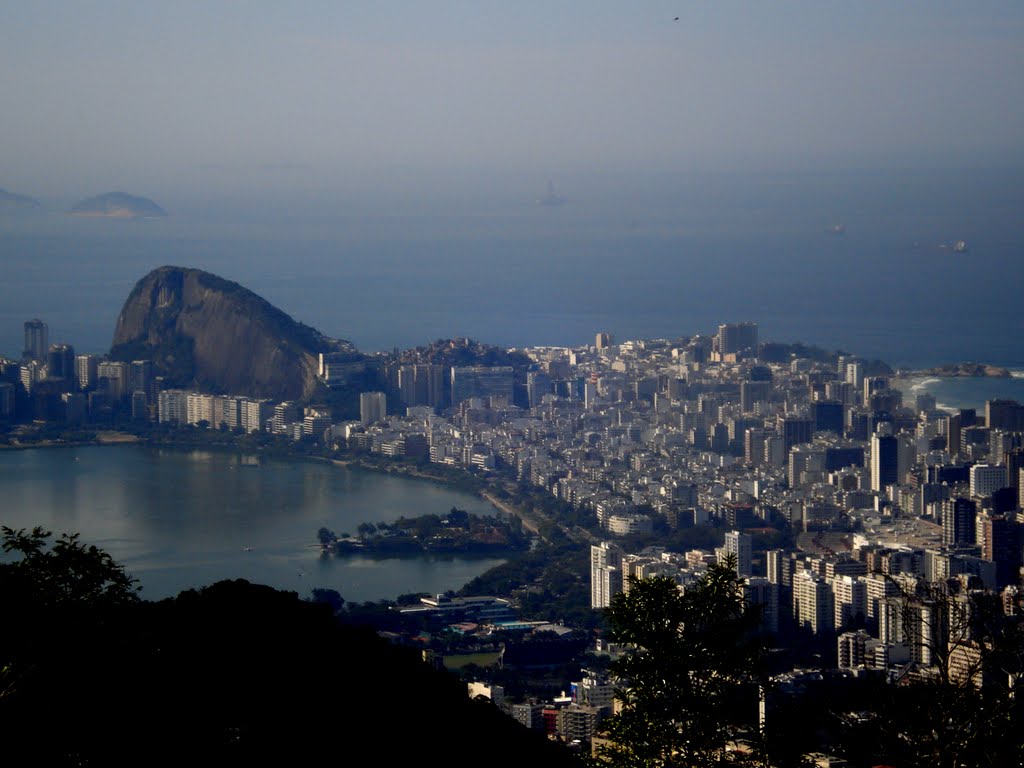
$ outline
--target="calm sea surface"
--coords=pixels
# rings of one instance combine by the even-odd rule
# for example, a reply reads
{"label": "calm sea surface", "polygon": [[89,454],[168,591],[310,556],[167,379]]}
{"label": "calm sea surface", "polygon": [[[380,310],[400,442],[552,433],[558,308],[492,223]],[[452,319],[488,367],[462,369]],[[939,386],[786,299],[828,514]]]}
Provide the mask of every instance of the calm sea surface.
{"label": "calm sea surface", "polygon": [[419,557],[381,560],[365,557],[322,559],[315,544],[318,527],[325,526],[338,533],[355,531],[361,522],[392,521],[400,516],[447,512],[453,506],[483,514],[495,514],[494,508],[478,498],[430,482],[306,461],[264,460],[231,453],[120,446],[0,451],[0,523],[17,528],[41,525],[56,532],[80,532],[83,541],[103,547],[142,581],[144,598],[156,599],[227,578],[242,578],[307,595],[313,587],[335,588],[348,600],[392,599],[403,592],[422,591],[435,593],[458,587],[502,560],[493,559]]}
{"label": "calm sea surface", "polygon": [[[132,286],[151,269],[166,264],[203,268],[247,286],[299,320],[369,351],[415,346],[443,337],[466,336],[504,346],[587,344],[602,330],[624,340],[710,333],[722,322],[756,321],[763,340],[803,341],[914,369],[971,360],[1012,368],[1017,379],[918,381],[946,407],[980,407],[992,396],[1024,400],[1024,352],[1020,304],[1024,272],[1024,171],[985,171],[873,172],[554,179],[567,204],[547,207],[534,205],[545,179],[517,185],[483,178],[462,192],[438,189],[387,200],[355,186],[346,194],[226,202],[155,190],[130,190],[152,197],[172,214],[167,219],[133,222],[73,218],[57,212],[69,206],[50,204],[48,214],[0,221],[0,354],[20,356],[23,321],[37,316],[50,325],[50,342],[69,342],[80,352],[106,352],[117,315]],[[391,597],[400,592],[457,587],[489,564],[430,560],[322,562],[307,546],[320,525],[349,531],[363,522],[481,503],[435,486],[315,465],[278,463],[251,468],[229,456],[119,448],[0,453],[0,517],[17,525],[45,524],[57,530],[78,530],[128,564],[152,598],[225,577],[244,577],[304,592],[314,585],[336,587],[349,599]],[[950,247],[963,239],[966,253]]]}
{"label": "calm sea surface", "polygon": [[[20,355],[24,320],[37,316],[50,324],[51,341],[71,342],[79,352],[102,352],[109,348],[117,314],[135,282],[156,266],[170,264],[203,268],[244,284],[299,320],[369,351],[414,346],[442,337],[467,336],[502,346],[591,344],[597,330],[620,338],[669,338],[714,330],[720,322],[758,321],[763,340],[801,341],[883,360],[900,367],[925,367],[969,360],[1024,369],[1020,299],[1024,270],[1024,171],[1011,170],[730,175],[650,179],[556,179],[568,202],[562,206],[537,206],[530,187],[486,187],[461,195],[437,193],[393,202],[334,197],[229,205],[143,189],[171,212],[167,219],[132,222],[76,218],[55,212],[26,219],[0,221],[0,354]],[[962,254],[949,246],[962,239],[968,247]]]}

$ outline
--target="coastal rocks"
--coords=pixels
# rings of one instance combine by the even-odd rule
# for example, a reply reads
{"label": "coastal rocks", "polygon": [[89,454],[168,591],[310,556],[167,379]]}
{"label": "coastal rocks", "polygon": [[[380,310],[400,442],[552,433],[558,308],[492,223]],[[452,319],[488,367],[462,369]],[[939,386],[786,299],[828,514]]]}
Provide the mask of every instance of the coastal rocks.
{"label": "coastal rocks", "polygon": [[1007,378],[1011,377],[1011,373],[1008,369],[996,366],[970,362],[957,363],[939,366],[916,372],[917,375],[923,375],[941,377],[974,377]]}

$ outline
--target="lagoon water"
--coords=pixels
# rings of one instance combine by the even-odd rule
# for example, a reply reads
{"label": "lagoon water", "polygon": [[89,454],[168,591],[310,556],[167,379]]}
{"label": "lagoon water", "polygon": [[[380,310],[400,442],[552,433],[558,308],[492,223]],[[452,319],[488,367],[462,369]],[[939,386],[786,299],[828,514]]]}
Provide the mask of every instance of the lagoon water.
{"label": "lagoon water", "polygon": [[[581,176],[556,178],[563,206],[536,206],[545,179],[485,178],[390,196],[358,182],[329,194],[296,193],[277,200],[259,190],[224,200],[160,188],[130,190],[153,198],[172,214],[165,219],[132,222],[68,217],[55,201],[44,214],[0,221],[0,355],[20,356],[23,321],[37,316],[50,325],[50,341],[72,343],[79,352],[103,353],[109,347],[117,315],[136,280],[163,263],[202,268],[245,285],[297,319],[369,351],[415,346],[440,337],[469,336],[495,345],[582,345],[604,330],[623,340],[710,333],[722,322],[757,321],[764,340],[803,341],[915,369],[969,360],[1009,367],[1019,374],[1011,380],[935,380],[918,383],[946,407],[980,407],[992,396],[1024,400],[1024,344],[1021,340],[1020,297],[1024,266],[1024,171],[1010,169],[873,172]],[[402,592],[457,587],[489,564],[479,561],[321,561],[309,545],[320,525],[351,531],[361,522],[483,503],[430,484],[309,464],[270,463],[256,469],[219,454],[154,452],[140,447],[0,453],[0,517],[6,523],[78,531],[128,564],[154,598],[224,577],[244,577],[303,592],[316,585],[338,588],[347,599],[391,597]],[[949,247],[963,239],[967,253]]]}
{"label": "lagoon water", "polygon": [[56,532],[81,532],[82,540],[107,550],[141,582],[146,599],[157,599],[228,578],[242,578],[307,595],[313,587],[335,588],[348,600],[392,599],[400,593],[418,591],[434,593],[457,588],[502,560],[493,558],[442,558],[430,556],[378,559],[368,557],[322,558],[315,542],[319,526],[353,534],[360,523],[387,521],[429,512],[443,514],[454,506],[481,514],[495,514],[495,509],[479,498],[431,482],[309,461],[266,460],[230,453],[122,445],[0,451],[0,523],[19,529],[40,525]]}

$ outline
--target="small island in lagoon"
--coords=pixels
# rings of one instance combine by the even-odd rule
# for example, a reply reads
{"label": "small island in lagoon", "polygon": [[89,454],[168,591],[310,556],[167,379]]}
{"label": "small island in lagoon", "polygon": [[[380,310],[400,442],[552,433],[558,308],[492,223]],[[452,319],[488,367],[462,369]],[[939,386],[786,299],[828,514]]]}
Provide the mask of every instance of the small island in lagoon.
{"label": "small island in lagoon", "polygon": [[518,519],[501,515],[479,516],[454,507],[444,517],[434,514],[426,514],[411,518],[401,517],[393,523],[363,523],[358,526],[356,537],[345,534],[339,536],[324,526],[319,529],[317,537],[324,554],[384,554],[388,555],[432,553],[439,554],[473,554],[492,555],[496,553],[523,551],[529,548],[530,540]]}

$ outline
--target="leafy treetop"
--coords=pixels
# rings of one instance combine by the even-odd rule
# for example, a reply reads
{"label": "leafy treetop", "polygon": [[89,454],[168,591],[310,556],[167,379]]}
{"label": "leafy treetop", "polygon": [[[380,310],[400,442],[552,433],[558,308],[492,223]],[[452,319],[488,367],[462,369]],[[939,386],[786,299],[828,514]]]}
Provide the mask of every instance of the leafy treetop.
{"label": "leafy treetop", "polygon": [[0,566],[0,582],[6,594],[16,594],[29,601],[38,609],[66,605],[82,607],[107,607],[138,601],[141,588],[109,554],[93,545],[85,545],[79,541],[79,534],[63,534],[49,546],[52,533],[38,526],[29,531],[2,526],[3,552],[18,554],[20,558]]}

